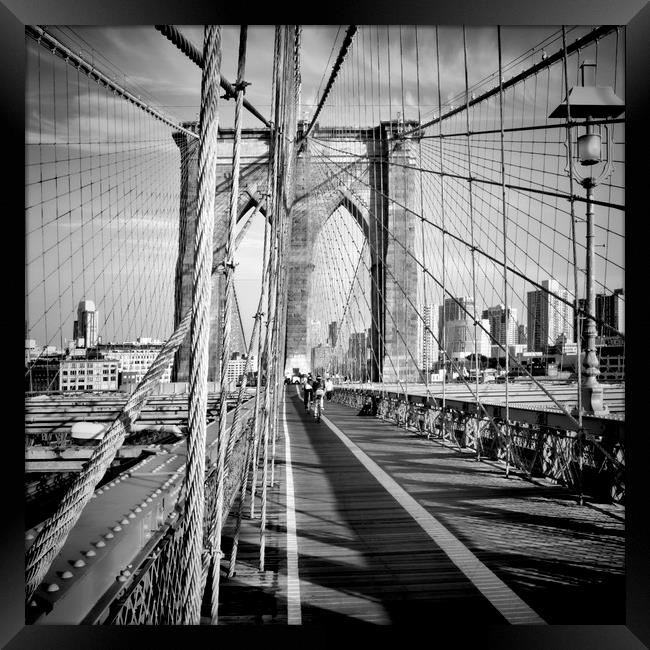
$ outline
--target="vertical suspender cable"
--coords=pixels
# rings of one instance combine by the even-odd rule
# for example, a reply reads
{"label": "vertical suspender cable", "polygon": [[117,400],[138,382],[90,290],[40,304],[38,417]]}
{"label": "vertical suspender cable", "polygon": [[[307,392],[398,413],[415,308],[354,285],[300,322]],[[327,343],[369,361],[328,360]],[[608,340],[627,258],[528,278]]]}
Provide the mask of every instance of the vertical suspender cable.
{"label": "vertical suspender cable", "polygon": [[[263,347],[260,331],[258,372],[255,425],[255,452],[253,462],[253,471],[251,489],[251,517],[254,517],[254,507],[257,479],[258,460],[260,451],[260,442],[264,445],[262,451],[263,459],[266,464],[266,443],[267,439],[266,424],[268,409],[267,403],[269,343],[270,324],[272,319],[270,298],[271,284],[275,278],[272,269],[274,249],[275,219],[274,215],[275,209],[274,195],[272,191],[273,176],[277,150],[275,118],[275,91],[277,72],[277,42],[274,48],[274,59],[271,92],[271,122],[266,196],[267,200],[267,215],[265,229],[265,257],[265,267],[263,279],[262,290],[266,298],[267,319],[265,323],[265,331]],[[261,381],[264,374],[265,376],[264,399],[261,395]],[[263,504],[265,499],[265,493],[263,488],[262,499]]]}
{"label": "vertical suspender cable", "polygon": [[478,339],[477,307],[476,300],[476,266],[474,236],[474,221],[473,198],[471,164],[471,154],[469,112],[468,68],[467,63],[466,30],[465,25],[462,25],[464,63],[465,97],[466,128],[468,135],[466,135],[467,149],[468,186],[469,194],[469,206],[471,249],[472,271],[472,289],[474,332],[474,358],[475,380],[476,397],[477,401],[476,410],[476,435],[475,439],[476,449],[476,459],[480,460],[480,449],[481,445],[480,441],[479,428],[480,424],[479,417],[480,403],[479,386],[479,362]]}
{"label": "vertical suspender cable", "polygon": [[[570,205],[574,280],[574,314],[579,315],[578,280],[578,266],[576,242],[576,224],[574,198],[573,156],[572,151],[570,100],[568,84],[568,71],[566,41],[566,30],[563,24],[562,30],[564,82],[567,106],[566,141],[568,161]],[[583,504],[582,485],[582,448],[583,424],[582,415],[583,411],[582,402],[582,374],[581,351],[581,336],[580,317],[575,319],[578,331],[575,338],[577,347],[576,351],[577,391],[577,415],[579,427],[578,443],[579,463],[579,474],[578,478],[579,488],[579,504]]]}
{"label": "vertical suspender cable", "polygon": [[184,624],[196,624],[200,623],[203,525],[207,387],[208,364],[209,316],[211,297],[211,271],[213,252],[213,223],[216,177],[219,75],[221,60],[221,26],[209,25],[205,27],[203,48],[204,64],[202,76],[200,134],[198,158],[198,210],[195,245],[191,331],[191,344],[188,419],[188,454],[184,488],[186,496],[186,520],[181,557],[184,580],[182,587],[182,619]]}
{"label": "vertical suspender cable", "polygon": [[[442,412],[444,417],[446,406],[446,394],[447,372],[448,360],[446,338],[446,289],[445,234],[446,230],[445,221],[445,207],[443,161],[443,153],[442,120],[438,120],[439,132],[439,161],[441,174],[440,177],[442,237],[442,305],[440,322],[441,334],[440,340],[443,348],[444,370],[442,388]],[[438,112],[439,117],[442,113],[440,79],[439,35],[437,24],[435,28],[436,34],[436,56],[437,78]],[[443,419],[441,433],[444,438],[446,425]]]}
{"label": "vertical suspender cable", "polygon": [[[255,315],[256,321],[260,323],[259,327],[258,344],[257,375],[254,410],[253,447],[250,509],[250,517],[253,518],[255,513],[255,498],[258,463],[258,456],[261,428],[260,430],[262,415],[261,383],[262,377],[262,360],[265,350],[263,346],[264,338],[262,334],[261,320],[264,315],[262,311],[263,299],[267,292],[270,272],[270,259],[268,259],[269,221],[270,217],[269,210],[268,193],[267,195],[263,247],[262,283],[261,290],[260,307]],[[272,133],[269,148],[269,158],[273,155]],[[271,168],[269,159],[269,169]]]}
{"label": "vertical suspender cable", "polygon": [[511,442],[509,418],[509,388],[508,384],[509,360],[509,354],[508,335],[510,323],[510,316],[508,302],[507,259],[507,209],[505,179],[504,129],[503,112],[503,81],[502,62],[501,25],[497,26],[498,46],[499,78],[500,149],[501,161],[502,214],[503,218],[503,269],[504,291],[504,304],[506,324],[505,337],[505,370],[506,374],[505,391],[505,420],[507,449],[506,454],[506,478],[509,474],[509,469],[511,446]]}
{"label": "vertical suspender cable", "polygon": [[[420,221],[421,227],[420,232],[422,248],[422,264],[426,266],[425,242],[424,219],[423,183],[422,160],[422,138],[418,137],[418,144],[419,164],[420,168],[419,179],[420,211]],[[423,328],[423,338],[422,343],[423,347],[422,368],[427,395],[429,392],[429,367],[431,363],[429,356],[429,343],[431,340],[431,334],[427,332],[426,328]],[[419,60],[418,27],[415,24],[415,45],[416,67],[417,93],[418,115],[418,126],[421,122],[420,93]],[[428,304],[426,274],[423,275],[422,307],[423,311]],[[432,310],[432,305],[429,305],[428,315],[430,323]]]}
{"label": "vertical suspender cable", "polygon": [[271,387],[273,363],[273,332],[275,323],[277,274],[278,222],[279,207],[277,193],[277,187],[279,147],[279,141],[277,121],[278,95],[279,72],[281,32],[280,27],[276,26],[275,33],[274,72],[273,94],[272,98],[275,114],[272,135],[274,142],[272,169],[270,181],[270,185],[272,212],[272,223],[270,248],[270,277],[268,297],[268,314],[265,349],[266,357],[265,415],[263,433],[262,503],[261,508],[260,541],[260,551],[259,570],[264,571],[265,561],[266,527],[268,480],[268,454],[269,432],[272,414],[271,409]]}
{"label": "vertical suspender cable", "polygon": [[237,80],[235,86],[235,133],[233,145],[232,180],[224,266],[225,282],[225,302],[221,354],[219,434],[217,476],[216,509],[214,527],[210,535],[212,562],[211,622],[214,626],[218,621],[218,605],[221,551],[221,534],[224,504],[225,463],[227,447],[227,372],[229,355],[231,315],[233,306],[234,236],[238,204],[242,114],[243,97],[245,88],[244,78],[247,30],[246,24],[240,27],[240,36]]}
{"label": "vertical suspender cable", "polygon": [[[245,497],[248,473],[254,450],[254,427],[252,427],[247,436],[244,461],[239,484],[239,502],[237,512],[236,524],[231,552],[228,574],[229,579],[234,575],[238,548]],[[247,361],[240,392],[240,396],[245,389],[246,381],[246,374],[248,370],[255,337],[258,336],[263,297],[261,293],[255,318],[254,327],[250,339],[247,354]]]}

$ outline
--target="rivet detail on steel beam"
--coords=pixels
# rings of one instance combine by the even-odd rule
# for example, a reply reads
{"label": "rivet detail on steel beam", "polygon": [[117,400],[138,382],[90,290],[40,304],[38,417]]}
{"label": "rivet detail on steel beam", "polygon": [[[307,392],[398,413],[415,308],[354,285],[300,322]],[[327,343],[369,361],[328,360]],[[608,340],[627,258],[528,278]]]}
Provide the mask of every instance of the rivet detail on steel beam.
{"label": "rivet detail on steel beam", "polygon": [[71,578],[73,577],[73,573],[71,571],[67,570],[61,573],[61,578],[66,580]]}
{"label": "rivet detail on steel beam", "polygon": [[78,568],[82,567],[86,565],[85,561],[83,559],[79,559],[75,561],[73,565],[74,567]]}
{"label": "rivet detail on steel beam", "polygon": [[96,556],[96,552],[93,549],[89,549],[83,554],[87,557],[92,557]]}
{"label": "rivet detail on steel beam", "polygon": [[105,535],[104,536],[105,539],[113,539],[114,537],[113,533],[111,532],[110,532]]}
{"label": "rivet detail on steel beam", "polygon": [[117,525],[112,528],[113,531],[117,532],[122,530],[122,527],[119,525]]}
{"label": "rivet detail on steel beam", "polygon": [[95,545],[97,548],[101,548],[106,546],[106,544],[103,540],[99,540],[99,541],[95,543]]}
{"label": "rivet detail on steel beam", "polygon": [[47,590],[49,592],[55,592],[59,590],[59,588],[58,584],[54,583],[52,583],[48,585]]}

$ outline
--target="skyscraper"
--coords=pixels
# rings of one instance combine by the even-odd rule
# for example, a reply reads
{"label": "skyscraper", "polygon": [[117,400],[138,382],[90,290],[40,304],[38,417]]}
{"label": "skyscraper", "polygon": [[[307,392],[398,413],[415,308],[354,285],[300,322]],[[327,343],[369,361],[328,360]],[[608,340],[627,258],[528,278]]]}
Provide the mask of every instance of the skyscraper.
{"label": "skyscraper", "polygon": [[366,371],[367,344],[366,331],[351,333],[348,344],[348,361],[349,367],[348,371],[352,376],[353,379],[361,379],[365,380],[367,372]]}
{"label": "skyscraper", "polygon": [[490,337],[487,333],[489,326],[489,321],[481,318],[481,327],[477,326],[475,332],[474,319],[474,301],[472,297],[445,298],[444,305],[444,323],[443,319],[443,305],[438,307],[439,321],[438,325],[439,339],[444,345],[447,357],[458,360],[474,353],[489,357],[491,352]]}
{"label": "skyscraper", "polygon": [[489,329],[492,342],[496,345],[506,346],[507,345],[514,345],[518,343],[517,312],[516,308],[509,307],[508,311],[509,315],[506,324],[506,310],[504,304],[500,304],[483,311],[482,318],[489,320]]}
{"label": "skyscraper", "polygon": [[329,323],[328,328],[328,343],[332,348],[336,347],[338,335],[338,321],[334,321]]}
{"label": "skyscraper", "polygon": [[[474,311],[474,300],[470,297],[459,297],[455,298],[446,298],[444,301],[444,322],[463,320],[472,318]],[[439,306],[439,319],[442,327],[443,305]]]}
{"label": "skyscraper", "polygon": [[517,344],[527,344],[527,327],[523,324],[519,324],[517,328]]}
{"label": "skyscraper", "polygon": [[439,345],[436,339],[439,335],[438,319],[439,319],[439,305],[420,305],[419,310],[422,317],[418,319],[418,323],[419,333],[418,337],[419,345],[419,358],[420,368],[425,371],[430,370],[434,363],[438,362],[439,350]]}
{"label": "skyscraper", "polygon": [[527,297],[528,325],[527,347],[529,351],[546,351],[547,347],[555,344],[559,336],[564,335],[567,342],[574,342],[574,322],[572,305],[574,297],[555,280],[543,280],[541,290],[528,292]]}
{"label": "skyscraper", "polygon": [[73,337],[77,343],[77,347],[96,347],[98,338],[98,327],[99,315],[92,300],[83,300],[79,302],[77,313],[77,319],[74,323],[73,330]]}
{"label": "skyscraper", "polygon": [[616,289],[611,295],[603,294],[596,294],[596,317],[601,323],[596,324],[598,336],[612,337],[624,331],[624,314],[623,289]]}

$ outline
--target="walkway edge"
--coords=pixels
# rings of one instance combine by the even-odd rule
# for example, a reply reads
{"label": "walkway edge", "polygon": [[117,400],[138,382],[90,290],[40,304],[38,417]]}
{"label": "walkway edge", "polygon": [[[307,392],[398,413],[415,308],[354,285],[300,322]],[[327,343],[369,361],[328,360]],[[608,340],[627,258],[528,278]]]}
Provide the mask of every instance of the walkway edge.
{"label": "walkway edge", "polygon": [[545,621],[526,603],[486,566],[457,538],[369,457],[334,424],[323,415],[321,419],[336,435],[370,473],[414,519],[429,536],[482,594],[504,617],[510,624],[529,624],[545,625]]}
{"label": "walkway edge", "polygon": [[287,624],[292,625],[302,625],[300,597],[300,585],[298,567],[298,557],[296,527],[294,488],[291,454],[290,438],[287,424],[286,407],[286,394],[283,400],[283,422],[285,438],[285,469],[286,491],[287,565]]}

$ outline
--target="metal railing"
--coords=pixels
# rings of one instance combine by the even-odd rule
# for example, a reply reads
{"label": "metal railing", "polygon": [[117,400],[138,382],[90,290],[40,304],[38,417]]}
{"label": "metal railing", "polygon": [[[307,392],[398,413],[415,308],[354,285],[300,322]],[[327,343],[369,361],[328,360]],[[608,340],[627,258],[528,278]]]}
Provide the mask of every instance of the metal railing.
{"label": "metal railing", "polygon": [[565,486],[581,495],[588,494],[623,504],[625,496],[625,446],[620,423],[614,430],[604,429],[601,435],[587,435],[568,429],[522,421],[506,421],[498,416],[485,417],[481,414],[477,415],[474,404],[467,403],[464,407],[442,405],[441,399],[428,404],[420,398],[406,400],[401,396],[393,394],[379,395],[370,391],[337,387],[333,400],[359,410],[366,405],[371,414],[384,421],[390,422],[429,439],[437,440],[461,450],[474,451],[477,458],[490,459],[503,462],[505,472],[518,471],[528,478],[543,477]]}

